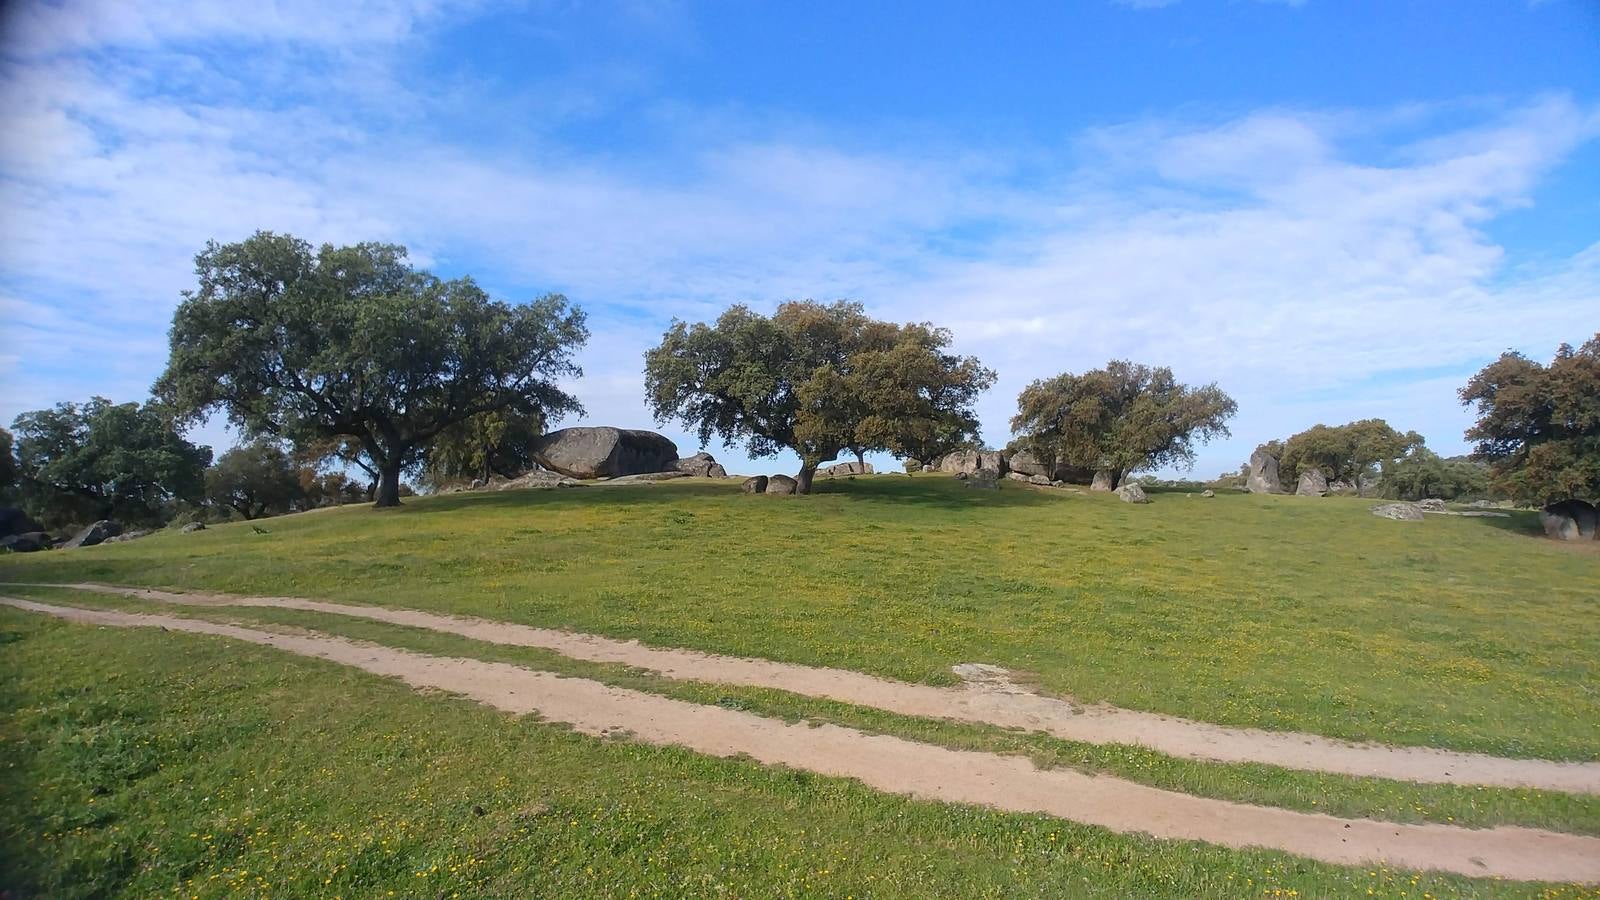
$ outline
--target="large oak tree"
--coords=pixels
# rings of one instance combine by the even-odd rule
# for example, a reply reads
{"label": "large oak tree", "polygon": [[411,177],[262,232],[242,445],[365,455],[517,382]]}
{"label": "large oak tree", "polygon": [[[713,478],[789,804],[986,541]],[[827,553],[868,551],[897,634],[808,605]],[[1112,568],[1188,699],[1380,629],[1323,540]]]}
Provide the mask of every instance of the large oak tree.
{"label": "large oak tree", "polygon": [[869,318],[860,303],[799,301],[781,304],[770,318],[739,304],[725,311],[714,324],[674,322],[659,345],[646,353],[646,398],[659,421],[675,419],[696,430],[703,445],[715,435],[727,442],[743,441],[752,456],[772,456],[787,448],[800,456],[799,491],[808,493],[816,467],[848,450],[858,454],[880,450],[906,455],[935,442],[957,440],[976,435],[977,421],[972,406],[976,396],[992,384],[995,375],[972,358],[950,353],[951,333],[927,324],[898,325]]}
{"label": "large oak tree", "polygon": [[1478,421],[1465,433],[1468,439],[1476,442],[1476,455],[1490,463],[1496,488],[1521,502],[1536,505],[1571,499],[1600,500],[1600,332],[1578,348],[1563,343],[1550,365],[1541,365],[1516,352],[1508,352],[1476,374],[1459,392],[1463,405],[1476,405]]}
{"label": "large oak tree", "polygon": [[290,236],[261,232],[240,243],[211,243],[196,257],[197,289],[187,292],[173,319],[170,362],[155,391],[179,416],[192,420],[218,409],[248,434],[284,438],[299,446],[347,439],[357,445],[377,476],[376,506],[398,505],[402,471],[420,461],[427,443],[447,428],[479,414],[508,409],[541,414],[547,422],[580,408],[577,400],[558,387],[558,380],[580,374],[572,355],[587,339],[583,313],[558,294],[515,305],[492,299],[470,278],[443,280],[409,266],[404,247],[377,243],[317,247]]}
{"label": "large oak tree", "polygon": [[1018,411],[1010,426],[1020,437],[1018,442],[1048,467],[1077,467],[1102,472],[1112,488],[1133,472],[1173,464],[1193,464],[1195,442],[1230,435],[1225,423],[1236,413],[1236,403],[1215,384],[1192,387],[1177,382],[1169,368],[1147,366],[1115,359],[1102,368],[1079,374],[1066,373],[1029,384],[1018,397]]}

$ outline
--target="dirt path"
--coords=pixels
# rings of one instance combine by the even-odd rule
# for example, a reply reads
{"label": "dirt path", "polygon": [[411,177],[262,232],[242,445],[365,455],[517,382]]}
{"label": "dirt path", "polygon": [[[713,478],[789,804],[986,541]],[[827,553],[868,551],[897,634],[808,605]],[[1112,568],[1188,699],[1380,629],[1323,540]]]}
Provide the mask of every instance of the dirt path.
{"label": "dirt path", "polygon": [[1572,882],[1600,882],[1600,838],[1513,827],[1476,830],[1436,825],[1406,825],[1340,818],[1189,796],[1109,777],[1058,770],[1038,770],[1026,759],[973,751],[960,751],[829,725],[790,724],[749,714],[481,660],[432,656],[313,633],[278,633],[195,619],[56,606],[0,596],[0,604],[89,624],[120,627],[141,626],[226,637],[339,663],[400,680],[413,687],[445,690],[515,714],[534,713],[592,735],[621,730],[644,742],[679,746],[723,758],[744,753],[760,762],[855,779],[880,790],[939,801],[979,804],[1012,811],[1039,812],[1114,830],[1239,847],[1264,847],[1344,865],[1380,862],[1401,868],[1442,870],[1473,876]]}
{"label": "dirt path", "polygon": [[1263,763],[1292,769],[1430,783],[1532,788],[1578,794],[1600,794],[1600,764],[1505,758],[1427,748],[1352,743],[1311,734],[1230,727],[1102,705],[1087,706],[1033,693],[1015,685],[1002,668],[973,664],[954,667],[967,683],[961,688],[942,688],[890,680],[851,671],[653,647],[629,641],[467,617],[302,599],[173,592],[86,583],[54,586],[185,605],[279,607],[349,616],[450,633],[491,643],[549,649],[571,658],[645,668],[670,678],[771,688],[909,715],[1043,731],[1063,739],[1095,744],[1119,743],[1143,746],[1176,757],[1230,763]]}

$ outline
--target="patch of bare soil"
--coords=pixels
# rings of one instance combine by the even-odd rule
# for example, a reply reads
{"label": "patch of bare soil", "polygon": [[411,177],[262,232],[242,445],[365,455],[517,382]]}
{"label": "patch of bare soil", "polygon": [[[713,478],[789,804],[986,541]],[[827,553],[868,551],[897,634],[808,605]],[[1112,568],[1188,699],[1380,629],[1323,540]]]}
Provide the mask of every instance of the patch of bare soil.
{"label": "patch of bare soil", "polygon": [[771,688],[909,715],[1042,731],[1063,739],[1098,744],[1140,745],[1176,757],[1228,763],[1263,763],[1291,769],[1429,783],[1532,788],[1578,794],[1600,794],[1600,763],[1507,758],[1426,748],[1353,743],[1311,734],[1230,727],[1112,706],[1075,704],[1068,699],[1040,695],[1016,684],[1004,669],[975,663],[954,667],[965,682],[964,687],[944,688],[895,681],[850,671],[647,646],[630,641],[460,616],[292,598],[183,593],[95,584],[54,585],[176,604],[211,606],[267,606],[329,613],[445,632],[491,643],[548,649],[578,660],[623,664],[653,671],[670,678]]}
{"label": "patch of bare soil", "polygon": [[1380,862],[1391,866],[1522,880],[1600,882],[1600,839],[1511,826],[1480,830],[1436,825],[1407,825],[1339,818],[1188,796],[1109,777],[1058,770],[1039,771],[1025,758],[950,749],[828,725],[790,724],[716,706],[701,705],[498,663],[427,655],[324,635],[278,633],[202,620],[57,606],[0,596],[0,603],[81,623],[118,627],[160,627],[168,630],[222,636],[350,666],[404,682],[414,688],[447,691],[516,714],[534,713],[594,736],[624,730],[632,740],[682,747],[721,758],[744,754],[758,761],[858,780],[880,790],[940,801],[977,804],[1013,811],[1044,813],[1117,831],[1243,847],[1265,847],[1342,865]]}

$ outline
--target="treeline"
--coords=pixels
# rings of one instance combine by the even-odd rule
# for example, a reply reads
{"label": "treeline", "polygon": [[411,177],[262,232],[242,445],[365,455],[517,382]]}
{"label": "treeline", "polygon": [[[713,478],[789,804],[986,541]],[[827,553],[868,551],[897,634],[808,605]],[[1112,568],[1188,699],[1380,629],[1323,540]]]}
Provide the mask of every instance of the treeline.
{"label": "treeline", "polygon": [[[551,425],[583,408],[563,386],[582,375],[574,359],[589,337],[584,312],[556,293],[519,305],[493,299],[470,278],[444,280],[409,265],[404,247],[378,243],[316,247],[290,236],[261,232],[240,243],[209,243],[196,258],[196,284],[174,312],[168,363],[146,402],[114,404],[101,398],[25,413],[0,438],[0,493],[54,529],[106,517],[153,525],[186,515],[256,517],[363,499],[382,507],[399,504],[407,477],[431,489],[495,474],[513,477],[534,467],[530,447]],[[951,353],[952,333],[928,323],[897,324],[870,318],[859,302],[783,303],[769,316],[736,304],[712,322],[674,322],[643,360],[645,399],[658,422],[678,421],[707,445],[713,436],[760,458],[788,450],[800,457],[799,490],[805,493],[818,466],[846,454],[888,453],[910,461],[982,447],[974,404],[997,376],[974,357]],[[1291,481],[1306,472],[1357,491],[1377,485],[1396,496],[1463,496],[1491,489],[1528,503],[1600,495],[1600,339],[1562,349],[1549,367],[1510,352],[1475,376],[1460,396],[1478,409],[1476,462],[1439,459],[1414,432],[1400,433],[1379,419],[1316,427],[1265,446]],[[1019,395],[1010,454],[1051,477],[1089,478],[1108,489],[1142,471],[1193,464],[1196,445],[1225,436],[1238,405],[1216,385],[1186,386],[1168,369],[1115,359],[1100,369],[1036,380]],[[223,417],[246,441],[217,459],[184,435],[212,415]]]}

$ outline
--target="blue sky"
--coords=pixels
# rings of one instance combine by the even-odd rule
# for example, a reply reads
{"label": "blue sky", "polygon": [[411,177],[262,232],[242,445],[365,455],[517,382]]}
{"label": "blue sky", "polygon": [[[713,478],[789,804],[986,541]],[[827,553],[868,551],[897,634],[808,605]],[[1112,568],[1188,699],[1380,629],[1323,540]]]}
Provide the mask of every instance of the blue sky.
{"label": "blue sky", "polygon": [[[508,301],[560,290],[589,311],[594,334],[573,390],[590,410],[584,423],[653,427],[642,401],[641,356],[674,317],[705,320],[733,301],[768,309],[786,297],[857,298],[883,319],[936,321],[1002,376],[980,405],[986,439],[1003,445],[1017,392],[1030,380],[1123,358],[1172,366],[1182,381],[1219,383],[1241,403],[1232,438],[1202,449],[1197,474],[1234,468],[1258,442],[1320,423],[1381,415],[1445,453],[1460,452],[1467,418],[1453,394],[1472,372],[1507,347],[1544,359],[1600,329],[1600,6],[1595,0],[1443,2],[1082,0],[1070,3],[497,3],[486,0],[21,3],[6,4],[0,54],[0,420],[61,400],[142,398],[166,359],[165,331],[201,245],[271,228],[317,241],[393,240],[441,275],[471,274]],[[738,448],[710,447],[737,472],[790,469],[793,459],[750,462]],[[215,423],[197,437],[220,446],[231,438]],[[668,425],[686,455],[696,441]]]}

